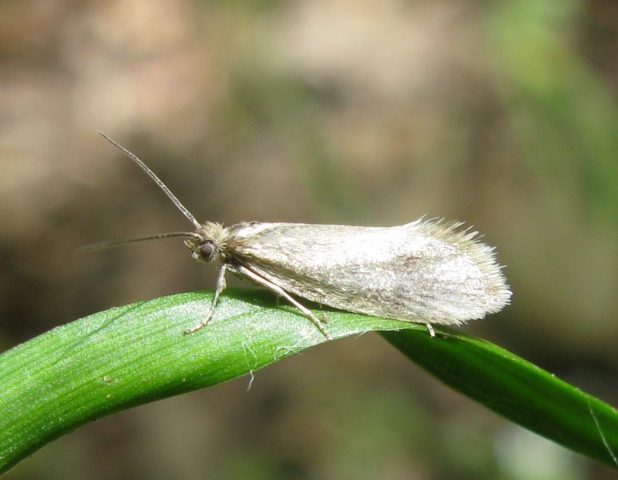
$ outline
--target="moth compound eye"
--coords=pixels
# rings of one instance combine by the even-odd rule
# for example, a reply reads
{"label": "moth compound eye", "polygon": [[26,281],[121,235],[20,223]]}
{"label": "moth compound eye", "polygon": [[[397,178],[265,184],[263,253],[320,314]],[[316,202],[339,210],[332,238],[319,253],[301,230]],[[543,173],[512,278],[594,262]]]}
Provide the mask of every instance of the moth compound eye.
{"label": "moth compound eye", "polygon": [[212,242],[206,242],[201,244],[198,248],[199,254],[201,259],[206,261],[210,261],[214,258],[216,253],[216,249]]}

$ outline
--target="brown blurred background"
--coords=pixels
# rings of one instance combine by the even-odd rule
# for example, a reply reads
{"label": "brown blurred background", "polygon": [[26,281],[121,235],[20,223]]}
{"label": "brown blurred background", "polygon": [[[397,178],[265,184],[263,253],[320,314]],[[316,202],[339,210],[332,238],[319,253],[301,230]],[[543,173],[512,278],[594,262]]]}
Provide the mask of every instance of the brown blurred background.
{"label": "brown blurred background", "polygon": [[[102,130],[146,161],[199,219],[232,223],[245,220],[381,225],[403,224],[424,215],[466,220],[495,245],[514,293],[512,307],[463,328],[501,345],[612,404],[618,406],[618,245],[618,4],[608,0],[437,1],[417,0],[212,0],[3,0],[0,6],[0,346],[4,350],[57,326],[109,307],[173,293],[214,287],[214,268],[194,263],[180,241],[160,241],[76,256],[74,249],[90,243],[191,228],[145,175],[96,133]],[[616,478],[610,471],[519,428],[438,383],[374,334],[325,344],[257,372],[250,391],[248,378],[137,408],[95,422],[48,445],[8,474],[8,479],[454,479],[571,480]]]}

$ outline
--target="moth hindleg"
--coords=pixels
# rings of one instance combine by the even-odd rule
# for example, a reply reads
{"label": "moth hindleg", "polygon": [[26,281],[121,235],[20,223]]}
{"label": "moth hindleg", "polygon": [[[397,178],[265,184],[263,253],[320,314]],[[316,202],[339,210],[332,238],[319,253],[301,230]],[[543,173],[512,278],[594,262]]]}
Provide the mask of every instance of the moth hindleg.
{"label": "moth hindleg", "polygon": [[295,299],[281,287],[257,274],[246,267],[242,266],[239,266],[234,268],[238,273],[267,288],[288,301],[299,309],[306,316],[311,320],[325,337],[328,341],[333,339],[325,329],[324,330],[323,322],[319,319],[309,310]]}
{"label": "moth hindleg", "polygon": [[436,336],[435,331],[433,327],[430,323],[426,323],[425,325],[427,330],[430,335],[430,337],[434,337]]}

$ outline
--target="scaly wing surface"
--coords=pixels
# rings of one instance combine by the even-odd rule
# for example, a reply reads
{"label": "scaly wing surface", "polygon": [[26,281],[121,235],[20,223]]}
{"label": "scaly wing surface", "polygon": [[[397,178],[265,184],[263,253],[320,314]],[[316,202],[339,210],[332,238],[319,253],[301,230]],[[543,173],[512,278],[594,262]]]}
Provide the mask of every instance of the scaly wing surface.
{"label": "scaly wing surface", "polygon": [[418,220],[409,224],[393,227],[367,227],[273,223],[244,224],[236,231],[229,247],[234,257],[259,275],[289,292],[307,299],[344,310],[413,322],[443,324],[458,324],[499,311],[508,303],[511,294],[493,254],[493,249],[475,239],[476,233],[458,230],[461,224]]}

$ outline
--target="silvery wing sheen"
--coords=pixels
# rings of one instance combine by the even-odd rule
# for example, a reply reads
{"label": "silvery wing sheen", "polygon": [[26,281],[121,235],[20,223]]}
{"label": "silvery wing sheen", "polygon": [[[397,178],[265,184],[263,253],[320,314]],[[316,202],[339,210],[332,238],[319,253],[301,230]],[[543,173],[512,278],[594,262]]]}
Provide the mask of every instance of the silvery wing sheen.
{"label": "silvery wing sheen", "polygon": [[405,225],[385,228],[349,226],[276,223],[248,223],[225,228],[221,246],[223,262],[230,263],[233,271],[235,264],[244,265],[256,274],[286,291],[319,303],[345,310],[407,321],[432,324],[458,324],[500,311],[509,301],[511,294],[500,267],[495,261],[492,248],[475,240],[476,232],[457,230],[461,224],[420,220]]}

